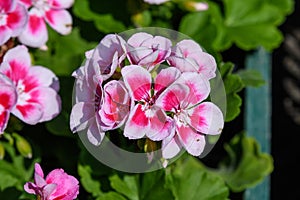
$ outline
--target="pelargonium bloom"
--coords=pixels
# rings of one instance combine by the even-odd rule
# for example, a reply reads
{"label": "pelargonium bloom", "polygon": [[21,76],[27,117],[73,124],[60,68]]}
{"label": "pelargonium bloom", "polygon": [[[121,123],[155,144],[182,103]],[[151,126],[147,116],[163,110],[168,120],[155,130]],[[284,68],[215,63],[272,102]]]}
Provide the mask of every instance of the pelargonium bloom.
{"label": "pelargonium bloom", "polygon": [[16,105],[12,108],[11,113],[13,114],[26,123],[33,125],[37,123],[51,120],[60,113],[61,107],[61,101],[59,95],[57,94],[59,87],[58,79],[53,72],[46,68],[41,66],[31,66],[31,59],[27,47],[20,45],[11,49],[4,55],[3,60],[0,66],[0,72],[10,79],[13,83],[16,89],[18,97]]}
{"label": "pelargonium bloom", "polygon": [[[75,86],[75,104],[72,109],[70,120],[70,127],[72,132],[76,132],[86,130],[89,141],[95,145],[99,145],[105,135],[105,131],[117,128],[123,124],[129,112],[130,100],[129,94],[121,81],[111,81],[105,84],[103,89],[103,76],[99,65],[95,65],[94,59],[87,59],[84,65],[74,72],[73,75],[76,79]],[[89,52],[87,57],[90,58]]]}
{"label": "pelargonium bloom", "polygon": [[72,18],[70,14],[66,9],[71,7],[75,0],[20,0],[29,10],[29,19],[27,25],[25,29],[19,37],[20,42],[28,46],[33,47],[40,47],[44,46],[48,39],[48,34],[46,25],[45,21],[56,31],[61,34],[66,35],[70,33],[72,29]]}
{"label": "pelargonium bloom", "polygon": [[134,65],[139,65],[145,67],[149,70],[150,70],[157,64],[164,62],[166,58],[170,55],[172,42],[168,39],[164,37],[160,36],[153,36],[147,33],[141,32],[142,33],[137,33],[133,35],[128,39],[127,44],[127,52],[128,58],[131,64]]}
{"label": "pelargonium bloom", "polygon": [[199,44],[195,42],[192,40],[183,40],[176,44],[176,45],[172,51],[172,55],[167,58],[168,63],[172,66],[176,67],[177,68],[182,72],[195,72],[203,74],[207,79],[215,78],[216,74],[215,75],[216,67],[216,62],[213,56],[203,51]]}
{"label": "pelargonium bloom", "polygon": [[165,139],[162,144],[162,149],[163,157],[167,159],[172,158],[178,153],[183,146],[191,155],[198,156],[203,152],[205,144],[205,134],[215,135],[221,133],[224,124],[223,115],[219,108],[211,102],[201,102],[208,97],[210,90],[210,86],[208,80],[195,72],[184,72],[178,80],[164,91],[157,100],[157,105],[161,106],[166,111],[171,112],[174,120],[176,132],[174,135]]}
{"label": "pelargonium bloom", "polygon": [[0,73],[0,118],[0,135],[3,133],[7,125],[7,123],[9,119],[10,113],[12,109],[15,105],[17,101],[17,95],[15,87],[13,84],[7,77]]}
{"label": "pelargonium bloom", "polygon": [[153,83],[151,75],[147,70],[140,66],[136,65],[130,65],[123,68],[121,72],[126,86],[129,90],[131,96],[133,100],[137,103],[132,109],[127,122],[125,125],[124,134],[127,137],[131,139],[138,139],[144,137],[145,135],[152,140],[162,140],[170,135],[170,131],[172,127],[171,119],[165,113],[160,107],[156,105],[156,100],[163,91],[177,79],[178,79],[181,73],[176,68],[172,68],[162,69],[158,74]]}
{"label": "pelargonium bloom", "polygon": [[38,163],[35,164],[34,182],[27,182],[24,186],[24,190],[28,193],[38,195],[37,199],[46,200],[72,200],[76,198],[79,193],[79,184],[78,180],[74,177],[68,174],[62,169],[55,169],[52,171],[44,178],[44,174],[43,171]]}
{"label": "pelargonium bloom", "polygon": [[26,9],[22,4],[17,1],[19,0],[0,0],[0,45],[4,44],[7,41],[12,37],[16,37],[22,32],[26,25],[28,18],[28,14]]}

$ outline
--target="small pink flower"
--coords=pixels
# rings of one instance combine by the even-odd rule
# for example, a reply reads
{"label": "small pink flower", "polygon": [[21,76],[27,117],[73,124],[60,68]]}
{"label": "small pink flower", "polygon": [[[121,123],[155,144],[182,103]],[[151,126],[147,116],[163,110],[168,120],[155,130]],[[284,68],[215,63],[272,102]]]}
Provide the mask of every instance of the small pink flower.
{"label": "small pink flower", "polygon": [[203,74],[207,79],[215,78],[216,74],[215,75],[216,67],[216,63],[214,57],[209,54],[205,52],[203,52],[202,48],[197,43],[192,40],[182,40],[181,42],[177,43],[177,44],[173,50],[171,56],[167,58],[168,63],[172,66],[176,67],[177,68],[182,72],[195,72]]}
{"label": "small pink flower", "polygon": [[194,72],[184,72],[178,80],[164,91],[158,99],[156,103],[165,110],[172,113],[176,129],[176,133],[165,139],[162,144],[162,149],[163,157],[167,159],[172,158],[177,155],[177,154],[183,146],[191,155],[198,156],[202,153],[205,145],[205,134],[209,134],[213,135],[221,133],[224,124],[223,115],[219,108],[211,102],[201,102],[208,97],[210,90],[209,81],[201,76],[201,75]]}
{"label": "small pink flower", "polygon": [[158,74],[153,83],[152,80],[151,75],[147,70],[140,66],[136,65],[131,65],[123,68],[121,72],[124,79],[125,84],[128,89],[133,100],[137,103],[132,109],[130,114],[128,120],[125,125],[124,134],[127,137],[131,139],[138,139],[144,137],[145,135],[152,140],[161,140],[167,137],[170,133],[172,125],[171,120],[160,107],[156,105],[156,100],[163,91],[177,79],[181,75],[180,71],[175,68],[162,69]]}
{"label": "small pink flower", "polygon": [[9,38],[13,37],[17,37],[25,27],[28,19],[28,14],[26,8],[16,0],[0,0],[0,45],[4,44]]}
{"label": "small pink flower", "polygon": [[55,169],[48,174],[44,180],[44,175],[43,171],[38,163],[36,163],[35,166],[34,183],[32,182],[28,182],[24,185],[24,189],[27,193],[34,194],[38,196],[38,199],[45,200],[72,200],[76,198],[79,193],[79,184],[78,180],[74,177],[65,173],[63,169]]}
{"label": "small pink flower", "polygon": [[141,32],[142,33],[137,33],[133,35],[128,39],[127,44],[128,59],[132,65],[139,65],[145,67],[149,70],[150,70],[157,64],[164,62],[166,58],[170,55],[171,51],[171,46],[172,44],[170,40],[166,38],[160,36],[156,36],[154,37],[151,35],[147,33]]}
{"label": "small pink flower", "polygon": [[164,3],[170,0],[143,0],[146,2],[150,4],[156,4],[156,5]]}
{"label": "small pink flower", "polygon": [[71,7],[75,0],[19,0],[29,8],[29,19],[27,25],[25,29],[19,37],[20,42],[28,46],[35,47],[40,47],[44,46],[48,39],[48,34],[46,25],[45,21],[56,31],[61,34],[66,35],[70,33],[72,29],[72,18],[70,14],[66,9]]}
{"label": "small pink flower", "polygon": [[2,74],[0,73],[0,118],[0,135],[3,133],[7,125],[8,120],[10,115],[11,110],[15,105],[17,101],[17,95],[16,90],[12,82],[6,77]]}
{"label": "small pink flower", "polygon": [[0,72],[10,79],[13,83],[17,92],[17,104],[12,108],[11,113],[13,114],[26,123],[33,125],[40,122],[49,121],[59,114],[61,107],[61,103],[59,95],[57,93],[59,86],[58,79],[53,72],[46,68],[41,66],[31,66],[31,59],[28,50],[25,46],[18,46],[7,51],[0,66]]}

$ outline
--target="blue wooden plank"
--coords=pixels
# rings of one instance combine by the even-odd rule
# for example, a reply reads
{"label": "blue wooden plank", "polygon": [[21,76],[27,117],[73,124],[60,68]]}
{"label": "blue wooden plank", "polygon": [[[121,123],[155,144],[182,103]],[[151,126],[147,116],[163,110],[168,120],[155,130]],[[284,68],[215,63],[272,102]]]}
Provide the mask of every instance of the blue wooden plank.
{"label": "blue wooden plank", "polygon": [[[264,78],[266,83],[263,87],[257,88],[246,88],[245,105],[245,128],[249,136],[255,137],[260,144],[262,152],[270,153],[271,143],[271,54],[267,52],[262,48],[260,48],[252,54],[248,55],[246,59],[246,69],[254,69],[260,71]],[[253,188],[246,190],[245,195],[246,200],[270,200],[270,177],[267,177],[262,183]]]}

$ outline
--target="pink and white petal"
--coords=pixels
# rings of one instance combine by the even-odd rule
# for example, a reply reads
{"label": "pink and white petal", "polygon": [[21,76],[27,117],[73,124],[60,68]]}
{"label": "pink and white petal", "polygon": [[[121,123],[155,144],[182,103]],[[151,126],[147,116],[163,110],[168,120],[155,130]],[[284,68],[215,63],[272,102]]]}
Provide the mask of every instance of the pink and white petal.
{"label": "pink and white petal", "polygon": [[17,0],[0,0],[0,10],[5,13],[6,13],[10,12],[14,10],[17,3]]}
{"label": "pink and white petal", "polygon": [[54,89],[47,87],[39,87],[29,93],[32,97],[36,97],[36,101],[42,106],[43,114],[39,121],[39,122],[43,122],[48,121],[54,118],[60,113],[61,109],[61,101],[60,97]]}
{"label": "pink and white petal", "polygon": [[[12,71],[15,73],[22,73],[22,75],[17,76],[20,77],[25,77],[25,76],[27,73],[27,67],[28,69],[31,65],[31,60],[30,55],[26,46],[22,45],[19,45],[9,50],[5,55],[3,59],[3,62],[6,62],[10,64],[11,71]],[[6,75],[4,70],[2,70],[0,71]],[[1,66],[0,70],[2,68]]]}
{"label": "pink and white petal", "polygon": [[147,137],[154,141],[160,141],[164,139],[170,135],[173,127],[174,127],[172,121],[168,121],[168,118],[164,111],[158,108],[156,111],[153,111],[154,116],[149,118],[150,124],[149,128],[146,134]]}
{"label": "pink and white petal", "polygon": [[143,66],[153,62],[157,58],[158,54],[158,52],[155,54],[153,54],[153,50],[151,48],[145,47],[128,47],[127,52],[128,50],[128,58],[131,64],[135,65],[141,65]]}
{"label": "pink and white petal", "polygon": [[[16,103],[17,101],[17,95],[15,87],[12,85],[10,85],[4,84],[0,82],[0,89],[1,87],[0,94],[0,113],[4,110],[8,110],[9,112]],[[0,77],[1,79],[1,75]]]}
{"label": "pink and white petal", "polygon": [[205,140],[205,136],[194,131],[191,127],[187,126],[180,126],[182,127],[177,127],[177,134],[179,139],[183,146],[187,151],[190,154],[194,156],[200,156],[204,149],[206,143]]}
{"label": "pink and white petal", "polygon": [[31,8],[29,12],[29,17],[27,25],[22,33],[18,37],[20,42],[28,46],[33,47],[40,47],[45,45],[48,39],[48,33],[46,25],[43,17],[43,13],[37,9],[35,8]]}
{"label": "pink and white petal", "polygon": [[180,77],[181,73],[179,70],[173,67],[168,67],[170,68],[163,69],[159,72],[155,79],[154,84],[154,88],[155,92],[158,92],[159,94],[176,80]]}
{"label": "pink and white petal", "polygon": [[8,27],[12,30],[12,37],[16,37],[21,34],[25,27],[28,19],[28,14],[27,10],[23,4],[18,3],[15,10],[7,15],[7,23]]}
{"label": "pink and white petal", "polygon": [[162,157],[166,159],[171,159],[175,157],[180,151],[182,147],[182,146],[177,136],[174,136],[174,137],[170,139],[166,139],[162,141]]}
{"label": "pink and white petal", "polygon": [[50,197],[57,188],[57,184],[53,183],[51,183],[46,185],[45,185],[42,190],[43,196],[43,198],[48,199],[50,199]]}
{"label": "pink and white petal", "polygon": [[74,133],[78,131],[81,131],[87,128],[90,120],[95,120],[95,107],[93,103],[79,102],[73,106],[70,117],[70,127],[72,132]]}
{"label": "pink and white petal", "polygon": [[195,107],[191,109],[191,117],[190,115],[191,122],[191,126],[201,133],[206,134],[214,135],[219,134],[221,133],[224,125],[224,120],[223,115],[220,109],[214,104],[210,102],[204,102]]}
{"label": "pink and white petal", "polygon": [[44,178],[44,174],[42,169],[39,163],[35,163],[35,176],[37,173],[40,177]]}
{"label": "pink and white petal", "polygon": [[56,88],[60,86],[59,85],[57,76],[50,70],[47,68],[40,66],[34,66],[30,68],[29,71],[28,75],[36,78],[39,86],[49,87],[54,85],[52,84],[58,85],[59,86],[52,87],[51,88],[55,89],[57,92],[59,88]]}
{"label": "pink and white petal", "polygon": [[198,63],[192,58],[185,58],[181,56],[174,55],[167,58],[167,62],[168,62],[170,66],[173,66],[177,68],[182,72],[198,72],[199,68]]}
{"label": "pink and white petal", "polygon": [[32,0],[19,0],[21,4],[22,2],[23,6],[24,4],[27,9],[31,6],[32,6]]}
{"label": "pink and white petal", "polygon": [[199,44],[192,40],[186,39],[187,40],[183,40],[178,43],[177,43],[175,52],[180,52],[185,58],[190,57],[191,54],[196,54],[200,52],[204,52],[203,51]]}
{"label": "pink and white petal", "polygon": [[5,26],[1,25],[0,26],[0,45],[2,45],[8,41],[12,34],[12,30],[8,27],[4,25]]}
{"label": "pink and white petal", "polygon": [[127,44],[128,44],[133,47],[137,47],[141,46],[144,41],[148,39],[152,39],[153,37],[153,36],[147,33],[141,32],[139,33],[137,33],[133,35],[128,39]]}
{"label": "pink and white petal", "polygon": [[62,8],[66,9],[71,7],[73,5],[74,1],[75,0],[50,0],[52,1],[50,5],[51,5],[51,7],[56,9],[59,8],[61,9]]}
{"label": "pink and white petal", "polygon": [[24,190],[25,191],[30,194],[36,194],[37,189],[38,190],[36,185],[35,184],[31,182],[26,182],[28,183],[25,183],[23,188]]}
{"label": "pink and white petal", "polygon": [[177,83],[183,84],[189,87],[190,93],[186,103],[188,103],[192,106],[198,103],[199,103],[207,98],[210,92],[210,84],[208,80],[202,75],[195,72],[183,72],[181,76],[176,82]]}
{"label": "pink and white petal", "polygon": [[146,46],[159,52],[159,55],[157,60],[156,63],[158,63],[162,61],[171,54],[171,50],[172,42],[168,39],[164,37],[160,36],[156,36],[152,39],[148,39],[146,40],[141,44],[144,46]]}
{"label": "pink and white petal", "polygon": [[139,139],[145,136],[145,135],[148,131],[149,124],[149,120],[142,109],[142,106],[139,104],[133,108],[125,125],[124,132],[124,136],[128,137],[130,139]]}
{"label": "pink and white petal", "polygon": [[1,108],[2,106],[0,103],[0,135],[3,134],[4,130],[6,129],[10,114],[10,111],[6,110],[1,111],[4,108]]}
{"label": "pink and white petal", "polygon": [[122,68],[121,72],[124,79],[125,84],[134,100],[140,101],[141,100],[149,98],[150,94],[151,84],[151,78],[152,80],[150,73],[145,69],[140,66],[136,65],[130,65],[123,68]]}
{"label": "pink and white petal", "polygon": [[16,106],[12,109],[11,113],[15,115],[17,117],[24,122],[28,124],[33,125],[37,124],[42,117],[43,115],[43,107],[39,103],[31,102],[25,102],[21,104],[18,102]]}
{"label": "pink and white petal", "polygon": [[214,57],[209,54],[205,52],[201,52],[194,56],[194,58],[198,64],[198,68],[197,72],[204,75],[207,79],[210,79],[215,77],[216,76],[215,72],[217,67],[216,61],[215,61]]}
{"label": "pink and white petal", "polygon": [[48,24],[55,30],[59,33],[63,35],[67,35],[67,34],[71,33],[72,29],[72,17],[68,11],[64,10],[59,10],[51,9],[45,12],[45,19]]}
{"label": "pink and white petal", "polygon": [[166,111],[173,111],[180,110],[181,108],[182,103],[184,103],[189,94],[190,91],[188,86],[181,84],[173,84],[170,86],[160,95],[156,101],[156,105],[161,108],[162,108]]}
{"label": "pink and white petal", "polygon": [[97,120],[97,115],[95,119],[96,120],[91,120],[90,125],[87,130],[87,135],[88,139],[93,145],[98,146],[102,141],[105,135],[105,131],[104,133],[100,126],[100,120]]}

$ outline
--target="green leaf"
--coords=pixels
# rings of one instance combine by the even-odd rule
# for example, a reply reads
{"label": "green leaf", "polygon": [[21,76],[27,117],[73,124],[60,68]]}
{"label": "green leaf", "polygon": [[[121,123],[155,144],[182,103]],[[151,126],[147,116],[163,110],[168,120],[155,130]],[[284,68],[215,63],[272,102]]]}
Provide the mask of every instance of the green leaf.
{"label": "green leaf", "polygon": [[35,65],[41,65],[46,67],[50,69],[57,75],[66,76],[70,76],[75,69],[79,68],[84,60],[85,51],[94,48],[96,44],[87,42],[80,37],[79,30],[76,28],[74,28],[71,34],[66,36],[63,36],[50,29],[49,30],[49,40],[47,43],[48,49],[47,51],[37,50],[33,53]]}
{"label": "green leaf", "polygon": [[114,175],[110,177],[109,178],[111,185],[111,187],[121,194],[122,194],[127,197],[131,200],[139,200],[139,195],[138,191],[137,178],[136,176],[129,176],[125,175],[123,181],[118,175]]}
{"label": "green leaf", "polygon": [[103,194],[104,195],[98,197],[96,200],[125,200],[127,199],[118,193],[114,192],[110,192]]}
{"label": "green leaf", "polygon": [[170,171],[166,174],[166,186],[171,189],[174,195],[176,200],[187,200],[185,199],[194,200],[222,200],[227,199],[228,195],[229,195],[229,191],[224,182],[222,178],[218,176],[211,173],[206,172],[204,168],[201,166],[199,161],[194,158],[189,156],[183,162],[176,164],[175,168]]}
{"label": "green leaf", "polygon": [[89,166],[85,166],[79,165],[78,168],[78,173],[80,176],[80,181],[81,185],[85,188],[85,190],[93,195],[93,197],[97,197],[102,195],[103,194],[100,188],[100,182],[99,182],[95,180],[91,177],[91,169]]}
{"label": "green leaf", "polygon": [[265,82],[263,78],[261,73],[258,71],[253,69],[249,69],[247,70],[239,70],[237,73],[241,79],[244,85],[246,86],[259,87],[265,84]]}
{"label": "green leaf", "polygon": [[160,170],[156,171],[143,174],[141,177],[142,180],[140,188],[140,193],[141,199],[146,200],[168,199],[174,199],[174,197],[170,189],[164,187],[165,171],[163,170]]}
{"label": "green leaf", "polygon": [[[120,21],[116,20],[111,13],[101,14],[98,13],[100,12],[95,12],[90,8],[89,1],[87,0],[81,0],[79,1],[75,1],[75,3],[73,7],[73,13],[78,17],[83,20],[88,21],[93,21],[96,28],[100,31],[105,32],[103,33],[120,32],[126,30],[126,28],[124,24]],[[94,6],[103,7],[102,3],[105,1],[99,1],[98,0],[97,5],[92,5]]]}
{"label": "green leaf", "polygon": [[273,168],[273,160],[270,154],[260,152],[260,146],[255,139],[248,137],[243,133],[235,136],[225,148],[228,153],[228,157],[221,162],[219,172],[217,172],[226,182],[228,184],[232,191],[237,192],[243,191],[247,188],[254,186],[263,180],[267,176],[272,172]]}
{"label": "green leaf", "polygon": [[226,108],[226,116],[225,121],[228,122],[232,120],[238,116],[240,112],[240,107],[242,104],[242,100],[238,94],[244,87],[244,85],[241,79],[238,75],[232,73],[233,67],[234,67],[232,63],[222,63],[220,66],[220,72],[222,76],[224,83],[226,94],[227,107]]}

